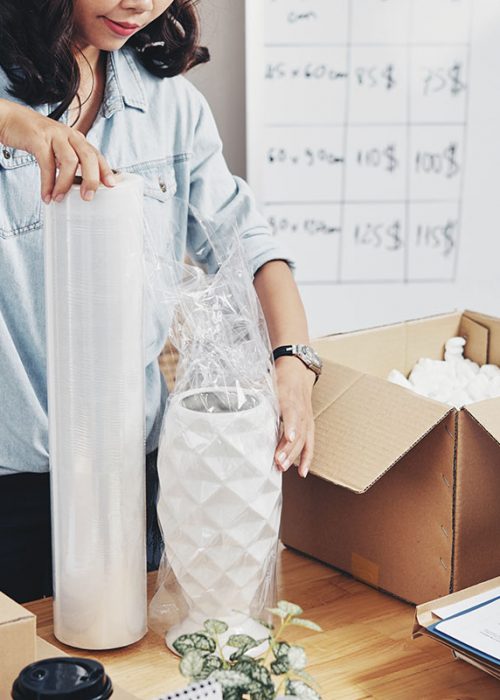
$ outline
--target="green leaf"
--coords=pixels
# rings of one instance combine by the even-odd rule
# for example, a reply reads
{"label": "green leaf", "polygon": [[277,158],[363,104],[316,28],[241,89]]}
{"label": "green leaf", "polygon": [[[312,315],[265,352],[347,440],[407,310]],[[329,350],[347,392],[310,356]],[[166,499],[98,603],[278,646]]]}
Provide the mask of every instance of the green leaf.
{"label": "green leaf", "polygon": [[204,657],[204,670],[210,670],[210,672],[223,668],[223,660],[216,656],[211,655]]}
{"label": "green leaf", "polygon": [[[247,687],[246,686],[246,691],[253,697],[257,697],[261,698],[264,693],[268,692],[270,688],[267,686],[263,686],[256,681],[250,681]],[[274,692],[274,687],[273,690]]]}
{"label": "green leaf", "polygon": [[274,615],[275,615],[283,619],[287,617],[287,615],[285,612],[278,608],[265,608]]}
{"label": "green leaf", "polygon": [[262,625],[268,629],[272,631],[274,630],[274,625],[260,618],[251,618],[255,621]]}
{"label": "green leaf", "polygon": [[252,637],[248,635],[242,634],[237,635],[231,635],[227,640],[226,644],[233,647],[239,647],[251,648],[257,645],[256,640]]}
{"label": "green leaf", "polygon": [[287,673],[290,669],[290,665],[287,656],[281,656],[271,663],[270,666],[271,670],[274,675],[279,675]]}
{"label": "green leaf", "polygon": [[223,693],[224,700],[243,700],[243,693],[245,692],[237,687],[235,688],[226,688]]}
{"label": "green leaf", "polygon": [[289,647],[290,649],[290,644],[286,642],[282,641],[278,642],[277,642],[273,649],[273,651],[275,658],[277,658],[285,655],[286,657]]}
{"label": "green leaf", "polygon": [[297,697],[301,700],[321,700],[321,698],[315,690],[305,683],[301,681],[294,680],[292,681],[288,681],[286,685],[286,693]]}
{"label": "green leaf", "polygon": [[179,669],[182,675],[191,678],[195,677],[202,671],[204,660],[203,654],[197,650],[191,650],[184,655],[180,662]]}
{"label": "green leaf", "polygon": [[[258,640],[253,640],[253,643],[248,642],[246,645],[240,647],[234,652],[230,655],[229,660],[234,662],[241,658],[245,655],[248,650],[269,642],[270,638],[269,637]],[[230,644],[230,640],[226,643],[231,646],[235,646]],[[251,640],[250,636],[248,639]],[[244,636],[243,634],[239,636]]]}
{"label": "green leaf", "polygon": [[223,621],[211,619],[204,621],[204,627],[205,631],[214,636],[224,633],[228,629],[228,625]]}
{"label": "green leaf", "polygon": [[224,698],[226,698],[226,689],[237,688],[245,690],[251,679],[244,673],[234,669],[229,670],[217,670],[213,672],[210,678],[218,682],[224,691]]}
{"label": "green leaf", "polygon": [[282,600],[277,603],[279,609],[287,615],[297,616],[303,613],[303,609],[297,605],[284,600]]}
{"label": "green leaf", "polygon": [[269,672],[263,665],[259,664],[256,660],[247,657],[240,660],[236,665],[234,669],[247,675],[250,679],[259,683],[264,686],[274,686],[273,682]]}
{"label": "green leaf", "polygon": [[292,625],[296,625],[316,631],[321,632],[323,631],[321,627],[312,621],[300,618],[297,618],[290,621]]}
{"label": "green leaf", "polygon": [[247,647],[241,647],[231,654],[228,661],[235,662],[242,657],[246,653],[247,649]]}
{"label": "green leaf", "polygon": [[255,645],[256,646],[258,646],[265,643],[268,643],[272,638],[271,636],[267,636],[267,637],[256,640]]}
{"label": "green leaf", "polygon": [[196,650],[211,654],[216,648],[216,644],[211,638],[204,634],[200,633],[193,633],[191,634],[186,634],[179,637],[174,641],[173,646],[176,651],[183,656],[188,652],[192,650]]}
{"label": "green leaf", "polygon": [[223,661],[218,657],[213,655],[203,656],[203,666],[200,672],[192,679],[196,681],[201,681],[206,679],[210,677],[213,672],[222,668],[223,666]]}
{"label": "green leaf", "polygon": [[303,671],[307,664],[307,658],[305,652],[303,648],[299,646],[292,646],[288,649],[287,656],[289,664],[291,670],[296,671]]}
{"label": "green leaf", "polygon": [[268,687],[264,688],[260,687],[249,691],[251,700],[274,700],[275,696],[275,691],[274,687]]}

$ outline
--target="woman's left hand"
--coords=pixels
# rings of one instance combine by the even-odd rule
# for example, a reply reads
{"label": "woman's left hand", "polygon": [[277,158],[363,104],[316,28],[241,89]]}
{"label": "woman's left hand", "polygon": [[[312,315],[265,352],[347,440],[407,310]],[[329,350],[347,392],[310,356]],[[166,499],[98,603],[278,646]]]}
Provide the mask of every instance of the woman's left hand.
{"label": "woman's left hand", "polygon": [[298,464],[299,475],[305,478],[309,470],[312,460],[314,448],[314,424],[311,397],[316,375],[309,369],[296,357],[281,357],[275,361],[279,403],[283,429],[275,455],[275,462],[280,470],[285,471],[293,464]]}

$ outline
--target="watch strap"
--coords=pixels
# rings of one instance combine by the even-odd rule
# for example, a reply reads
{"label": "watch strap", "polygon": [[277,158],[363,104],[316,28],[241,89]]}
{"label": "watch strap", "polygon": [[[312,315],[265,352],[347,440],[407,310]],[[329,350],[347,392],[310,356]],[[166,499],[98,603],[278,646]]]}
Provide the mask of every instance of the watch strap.
{"label": "watch strap", "polygon": [[275,360],[283,356],[297,356],[297,346],[293,345],[288,345],[284,346],[280,346],[274,349],[272,354],[274,359]]}
{"label": "watch strap", "polygon": [[283,346],[279,346],[273,350],[272,354],[274,361],[281,357],[286,356],[295,357],[299,360],[309,369],[315,374],[315,383],[318,381],[321,370],[321,366],[318,370],[313,363],[309,364],[302,356],[300,349],[305,346],[293,345],[285,345]]}

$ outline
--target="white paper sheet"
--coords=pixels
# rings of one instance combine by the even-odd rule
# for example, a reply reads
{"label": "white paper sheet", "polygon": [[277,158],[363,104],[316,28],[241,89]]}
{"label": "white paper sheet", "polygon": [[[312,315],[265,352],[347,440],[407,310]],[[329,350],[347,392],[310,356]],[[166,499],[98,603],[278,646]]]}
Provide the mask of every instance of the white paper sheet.
{"label": "white paper sheet", "polygon": [[433,614],[441,619],[445,619],[485,602],[500,596],[500,587],[495,588],[453,604],[448,605],[436,608],[432,610]]}
{"label": "white paper sheet", "polygon": [[457,641],[467,645],[482,654],[487,654],[500,662],[500,599],[496,599],[477,608],[453,618],[441,621],[436,627],[436,631],[443,633]]}

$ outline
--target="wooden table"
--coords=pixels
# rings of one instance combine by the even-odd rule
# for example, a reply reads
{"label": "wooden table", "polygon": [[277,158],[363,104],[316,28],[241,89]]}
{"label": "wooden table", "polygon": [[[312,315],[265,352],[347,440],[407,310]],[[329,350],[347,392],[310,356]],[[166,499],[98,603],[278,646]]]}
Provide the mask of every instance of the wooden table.
{"label": "wooden table", "polygon": [[[285,638],[305,647],[309,660],[308,669],[321,684],[323,700],[500,700],[500,682],[466,663],[453,660],[449,651],[431,640],[423,638],[413,641],[410,636],[413,622],[413,607],[375,590],[318,562],[287,549],[281,549],[279,564],[279,597],[301,605],[305,616],[319,623],[325,631],[320,634],[296,627]],[[38,634],[70,654],[93,656],[103,663],[114,682],[145,700],[150,700],[162,694],[185,686],[188,682],[177,672],[178,660],[166,647],[161,637],[151,632],[140,642],[126,649],[88,654],[61,645],[53,636],[51,599],[46,599],[26,605],[38,616]],[[155,575],[149,574],[150,594],[154,591]]]}

